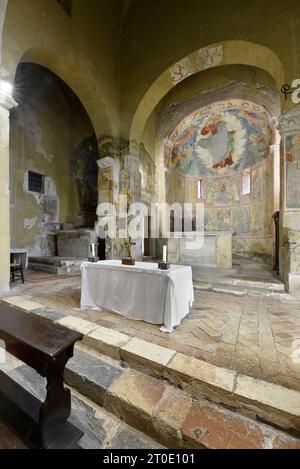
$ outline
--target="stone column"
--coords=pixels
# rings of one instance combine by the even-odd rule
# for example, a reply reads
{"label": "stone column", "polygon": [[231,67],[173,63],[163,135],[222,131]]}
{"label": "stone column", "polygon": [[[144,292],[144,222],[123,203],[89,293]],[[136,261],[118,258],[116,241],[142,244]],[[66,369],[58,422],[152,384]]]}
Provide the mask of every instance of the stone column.
{"label": "stone column", "polygon": [[1,67],[0,69],[0,266],[0,292],[7,291],[9,288],[10,264],[10,256],[9,252],[10,248],[10,208],[9,185],[9,110],[18,105],[7,91],[7,87],[6,82],[2,79],[7,77],[7,73],[1,73]]}
{"label": "stone column", "polygon": [[6,12],[7,4],[8,0],[1,0],[0,3],[0,68],[1,70],[2,56],[2,34],[5,16]]}
{"label": "stone column", "polygon": [[287,290],[294,295],[300,296],[300,183],[300,105],[288,111],[279,118],[279,124],[278,128],[282,137],[281,148],[281,162],[280,169],[281,191],[280,204],[281,208],[280,213],[280,267],[281,275],[286,285]]}
{"label": "stone column", "polygon": [[[124,162],[124,168],[121,179],[126,182],[122,184],[122,188],[121,192],[125,190],[128,196],[128,205],[142,202],[141,201],[141,186],[142,176],[140,170],[140,162],[139,158],[133,155],[126,155]],[[135,239],[134,242],[136,243],[132,248],[132,257],[136,260],[140,260],[142,256],[142,232],[140,233],[141,237],[139,239]],[[129,216],[128,223],[131,221]]]}
{"label": "stone column", "polygon": [[[111,209],[107,206],[109,214],[105,215],[99,213],[99,205],[98,208],[98,222],[102,219],[111,217],[111,222],[114,223],[114,211],[117,212],[119,204],[119,190],[120,168],[120,163],[119,158],[108,156],[98,160],[99,173],[98,188],[98,204],[111,204]],[[115,252],[118,247],[115,239],[107,238],[105,242],[106,259],[112,259],[119,256]]]}

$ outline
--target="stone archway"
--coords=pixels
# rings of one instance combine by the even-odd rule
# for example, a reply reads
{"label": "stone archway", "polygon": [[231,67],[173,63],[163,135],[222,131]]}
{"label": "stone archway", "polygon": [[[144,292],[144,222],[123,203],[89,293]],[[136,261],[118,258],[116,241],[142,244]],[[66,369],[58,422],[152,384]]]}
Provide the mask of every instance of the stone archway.
{"label": "stone archway", "polygon": [[9,273],[10,269],[9,256],[10,237],[9,220],[9,186],[8,182],[9,176],[9,112],[16,104],[15,102],[3,85],[2,78],[7,78],[8,74],[2,64],[2,34],[7,4],[7,0],[3,0],[0,5],[0,90],[0,165],[1,169],[0,174],[0,202],[1,224],[1,232],[0,255],[1,260],[0,279],[0,292],[8,290],[9,286]]}
{"label": "stone archway", "polygon": [[[39,258],[45,256],[82,257],[86,250],[85,245],[73,246],[73,241],[80,236],[78,228],[86,233],[92,230],[95,222],[98,199],[98,169],[97,162],[99,158],[98,143],[92,123],[83,105],[71,89],[56,75],[48,69],[39,65],[24,62],[19,65],[15,78],[14,96],[19,105],[17,110],[11,113],[10,122],[10,180],[11,204],[11,248],[27,248],[30,257]],[[70,231],[69,236],[60,234],[61,227]],[[38,178],[40,182],[37,188],[31,178]]]}
{"label": "stone archway", "polygon": [[4,22],[6,12],[7,2],[9,0],[2,0],[2,2],[0,4],[0,66],[1,68],[2,58],[2,34]]}
{"label": "stone archway", "polygon": [[[12,84],[19,63],[30,62],[46,67],[64,81],[78,97],[89,115],[97,137],[104,135],[118,136],[118,108],[115,97],[107,82],[103,78],[101,72],[95,65],[91,58],[80,44],[74,43],[74,38],[67,18],[60,14],[60,11],[53,6],[53,15],[51,19],[51,24],[45,27],[44,21],[32,21],[29,28],[24,20],[26,8],[26,1],[17,8],[14,2],[10,3],[6,0],[2,0],[0,7],[0,78],[6,78]],[[0,133],[0,164],[1,168],[0,177],[1,244],[0,249],[1,266],[0,279],[0,291],[6,291],[9,287],[9,269],[10,228],[9,217],[10,212],[9,193],[9,112],[16,104],[11,95],[0,88],[0,120],[1,124]],[[45,18],[41,7],[38,3],[33,6],[33,13]]]}
{"label": "stone archway", "polygon": [[282,64],[277,55],[270,49],[254,42],[232,40],[213,44],[197,50],[175,63],[161,74],[148,90],[140,102],[133,119],[130,132],[131,152],[133,154],[140,143],[142,134],[149,117],[162,98],[173,88],[179,83],[192,75],[207,69],[225,65],[231,65],[236,64],[253,66],[262,69],[271,75],[279,88],[284,82],[284,73]]}
{"label": "stone archway", "polygon": [[97,136],[108,134],[112,135],[116,134],[117,130],[114,126],[114,112],[107,101],[105,93],[101,91],[102,85],[90,70],[90,64],[84,63],[84,59],[79,63],[72,55],[67,59],[57,51],[49,48],[31,48],[26,51],[19,60],[19,63],[32,63],[43,66],[51,71],[67,84],[72,91],[76,94],[89,115]]}

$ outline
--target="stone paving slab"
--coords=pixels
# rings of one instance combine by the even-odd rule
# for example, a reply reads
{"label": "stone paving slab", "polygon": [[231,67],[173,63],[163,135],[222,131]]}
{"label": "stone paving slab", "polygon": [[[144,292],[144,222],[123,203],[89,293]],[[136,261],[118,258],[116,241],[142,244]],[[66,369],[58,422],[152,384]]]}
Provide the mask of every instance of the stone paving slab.
{"label": "stone paving slab", "polygon": [[0,364],[0,370],[6,373],[16,368],[21,365],[22,365],[22,362],[9,353],[7,352],[5,352],[5,362],[1,363]]}
{"label": "stone paving slab", "polygon": [[177,353],[173,350],[151,343],[133,337],[131,340],[121,347],[120,352],[121,359],[128,363],[130,367],[143,371],[146,368],[148,372],[153,373],[161,372],[174,356]]}
{"label": "stone paving slab", "polygon": [[30,312],[43,308],[43,305],[40,304],[29,300],[23,297],[19,296],[9,296],[11,297],[3,298],[2,302],[3,301],[9,304],[9,305],[17,307],[25,311],[29,311]]}
{"label": "stone paving slab", "polygon": [[102,405],[107,391],[113,383],[123,372],[121,367],[114,366],[104,361],[78,349],[74,349],[74,356],[68,363],[65,370],[65,378],[70,386],[75,388],[84,395],[88,395],[89,398],[99,405]]}
{"label": "stone paving slab", "polygon": [[33,311],[34,313],[38,315],[46,318],[53,321],[57,321],[64,318],[67,315],[59,311],[50,308],[46,308],[44,307]]}
{"label": "stone paving slab", "polygon": [[84,337],[84,343],[89,347],[99,352],[118,360],[120,359],[120,348],[124,346],[131,338],[129,336],[114,330],[98,326],[97,325],[97,328]]}
{"label": "stone paving slab", "polygon": [[110,442],[107,447],[109,449],[133,449],[131,450],[140,449],[163,449],[164,447],[148,437],[145,436],[139,432],[134,430],[130,427],[124,424],[125,425],[120,425],[116,435]]}
{"label": "stone paving slab", "polygon": [[293,429],[300,432],[300,393],[280,386],[250,377],[238,374],[237,379],[236,388],[234,394],[237,398],[237,400],[242,399],[245,403],[250,405],[257,415],[269,421],[288,429]]}
{"label": "stone paving slab", "polygon": [[84,335],[87,335],[99,327],[98,325],[92,322],[87,321],[74,316],[68,316],[56,321],[60,324],[64,326],[74,330]]}
{"label": "stone paving slab", "polygon": [[214,449],[270,449],[278,447],[281,443],[282,447],[299,448],[300,441],[290,436],[280,432],[258,422],[252,421],[235,413],[208,403],[201,401],[194,403],[182,427],[182,434],[183,440],[192,447],[196,448],[200,447]]}
{"label": "stone paving slab", "polygon": [[230,370],[216,366],[201,360],[178,353],[177,353],[168,364],[165,369],[164,376],[176,384],[180,385],[187,382],[188,383],[199,384],[200,387],[204,383],[223,390],[229,393],[233,393],[234,384],[236,377],[236,373]]}

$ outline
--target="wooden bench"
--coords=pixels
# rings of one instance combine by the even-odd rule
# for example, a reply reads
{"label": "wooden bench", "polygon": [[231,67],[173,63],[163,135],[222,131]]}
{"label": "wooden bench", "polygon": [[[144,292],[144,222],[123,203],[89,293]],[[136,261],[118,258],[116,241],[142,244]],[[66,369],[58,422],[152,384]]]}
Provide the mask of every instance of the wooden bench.
{"label": "wooden bench", "polygon": [[[76,341],[82,340],[82,334],[57,324],[50,320],[32,313],[28,313],[0,301],[0,337],[4,342],[8,352],[37,371],[42,376],[47,378],[47,395],[44,403],[39,405],[38,417],[35,428],[30,436],[35,446],[44,448],[51,447],[54,440],[64,441],[64,445],[69,446],[68,440],[77,441],[82,437],[83,433],[67,422],[71,412],[71,394],[69,390],[64,388],[64,370],[68,361],[73,355],[73,349]],[[11,402],[15,393],[5,380],[7,376],[1,371],[0,390],[1,410],[8,420],[11,416],[15,424],[20,423],[16,417],[16,404]],[[4,404],[4,395],[14,407]],[[24,389],[25,395],[24,400],[28,399],[28,393]],[[22,398],[17,399],[19,405]],[[31,405],[36,408],[36,402]],[[21,386],[17,385],[19,392]],[[26,428],[27,435],[29,430]],[[27,402],[27,411],[29,405]]]}

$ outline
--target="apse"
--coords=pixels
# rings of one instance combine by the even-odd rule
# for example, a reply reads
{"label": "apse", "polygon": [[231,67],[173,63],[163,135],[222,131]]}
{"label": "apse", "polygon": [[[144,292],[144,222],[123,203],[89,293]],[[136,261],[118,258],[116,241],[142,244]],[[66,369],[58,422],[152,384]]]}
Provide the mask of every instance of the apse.
{"label": "apse", "polygon": [[164,139],[163,154],[165,178],[166,202],[171,204],[176,202],[182,204],[186,202],[193,203],[200,201],[205,205],[205,232],[232,232],[233,254],[255,254],[271,259],[273,244],[273,226],[272,222],[274,191],[274,163],[273,144],[275,140],[274,118],[265,106],[251,100],[241,99],[225,99],[196,109],[186,115],[170,129]]}

